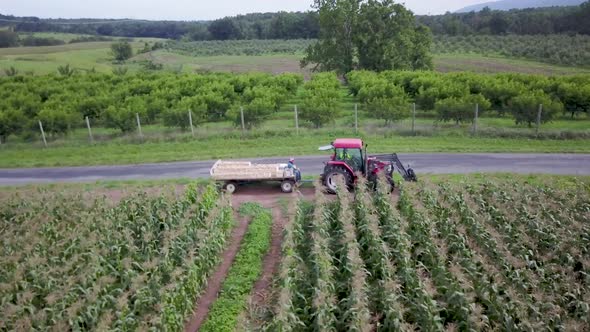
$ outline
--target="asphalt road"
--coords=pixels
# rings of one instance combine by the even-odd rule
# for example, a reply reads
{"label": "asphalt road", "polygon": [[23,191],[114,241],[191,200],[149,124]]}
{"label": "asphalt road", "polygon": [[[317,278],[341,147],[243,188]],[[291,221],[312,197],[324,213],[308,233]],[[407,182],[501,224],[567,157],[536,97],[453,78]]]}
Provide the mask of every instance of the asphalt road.
{"label": "asphalt road", "polygon": [[[526,174],[590,175],[590,154],[399,154],[400,158],[404,164],[411,164],[418,175],[423,174],[453,174],[506,172]],[[215,161],[195,161],[187,162],[110,166],[101,166],[21,169],[0,169],[0,185],[20,185],[40,183],[71,182],[93,182],[101,180],[137,180],[187,178],[205,178],[209,176],[209,170]],[[296,158],[296,164],[302,171],[303,175],[319,175],[323,168],[323,162],[327,160],[328,156],[305,156]],[[289,158],[260,158],[251,160],[258,163],[285,163]]]}

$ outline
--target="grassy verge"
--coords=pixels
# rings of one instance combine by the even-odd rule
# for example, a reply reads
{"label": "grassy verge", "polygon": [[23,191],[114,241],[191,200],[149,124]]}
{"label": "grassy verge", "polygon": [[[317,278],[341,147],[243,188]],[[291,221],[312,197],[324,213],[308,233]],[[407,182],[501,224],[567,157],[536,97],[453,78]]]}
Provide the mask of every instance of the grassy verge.
{"label": "grassy verge", "polygon": [[225,281],[219,296],[212,306],[207,319],[200,329],[200,331],[207,332],[211,331],[219,332],[235,330],[239,314],[246,308],[246,302],[249,295],[254,284],[261,274],[263,256],[267,251],[270,245],[272,219],[269,211],[256,204],[244,204],[240,209],[240,213],[254,218],[248,228],[240,249]]}
{"label": "grassy verge", "polygon": [[[338,137],[355,137],[354,133],[349,131],[324,131],[300,136],[287,133],[278,136],[260,137],[252,136],[244,138],[228,136],[198,139],[186,138],[182,140],[158,142],[134,143],[110,143],[93,145],[53,147],[45,149],[22,145],[0,148],[0,168],[22,167],[108,165],[200,160],[209,160],[235,158],[247,158],[300,155],[326,154],[317,150],[319,146],[328,144]],[[386,153],[390,152],[411,153],[415,152],[428,153],[438,152],[451,153],[495,153],[504,152],[527,153],[590,153],[590,139],[566,140],[548,140],[496,138],[456,137],[423,137],[363,135],[371,153]]]}

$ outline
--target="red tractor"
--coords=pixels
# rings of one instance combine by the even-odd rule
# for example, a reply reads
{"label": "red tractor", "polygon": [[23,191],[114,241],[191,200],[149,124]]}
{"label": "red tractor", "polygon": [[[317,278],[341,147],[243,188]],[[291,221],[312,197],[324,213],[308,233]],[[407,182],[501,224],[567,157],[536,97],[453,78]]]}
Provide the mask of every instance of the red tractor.
{"label": "red tractor", "polygon": [[371,156],[367,155],[367,146],[363,144],[362,139],[336,139],[331,145],[320,147],[321,151],[333,150],[333,154],[330,161],[326,162],[321,178],[322,182],[330,193],[335,193],[337,188],[336,183],[336,178],[342,176],[347,186],[352,187],[356,180],[359,174],[366,177],[370,183],[376,184],[379,174],[384,173],[390,184],[394,187],[393,173],[395,169],[399,172],[406,181],[416,181],[417,177],[412,168],[405,168],[396,154],[375,155]]}

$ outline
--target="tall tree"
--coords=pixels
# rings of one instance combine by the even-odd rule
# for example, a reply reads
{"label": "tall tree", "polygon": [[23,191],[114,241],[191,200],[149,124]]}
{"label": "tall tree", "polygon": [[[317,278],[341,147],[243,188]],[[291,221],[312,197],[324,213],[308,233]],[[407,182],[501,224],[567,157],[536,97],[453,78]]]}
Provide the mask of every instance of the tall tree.
{"label": "tall tree", "polygon": [[404,70],[429,69],[433,66],[429,53],[430,46],[432,41],[429,29],[417,24],[413,13],[400,4],[396,4],[393,0],[316,0],[315,5],[319,13],[320,34],[318,42],[308,48],[306,57],[302,61],[303,66],[313,64],[313,69],[323,71],[335,71],[342,74],[355,69],[364,69],[380,71],[394,69]]}
{"label": "tall tree", "polygon": [[307,54],[302,61],[302,66],[313,64],[313,69],[321,71],[336,71],[340,73],[346,73],[352,71],[357,66],[357,49],[354,43],[355,36],[354,36],[360,9],[361,0],[315,0],[313,6],[319,11],[319,18],[320,32],[318,42],[308,48]]}
{"label": "tall tree", "polygon": [[[357,32],[355,40],[359,53],[359,68],[380,71],[393,69],[398,70],[431,69],[432,65],[428,55],[431,39],[428,29],[416,25],[414,15],[401,4],[397,4],[392,0],[370,0],[362,5],[359,16]],[[426,48],[426,54],[423,53]]]}

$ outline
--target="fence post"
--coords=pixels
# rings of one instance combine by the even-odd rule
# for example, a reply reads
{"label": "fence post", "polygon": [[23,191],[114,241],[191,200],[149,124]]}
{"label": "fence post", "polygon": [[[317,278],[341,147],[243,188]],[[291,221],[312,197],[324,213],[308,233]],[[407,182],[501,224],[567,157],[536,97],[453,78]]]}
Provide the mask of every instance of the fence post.
{"label": "fence post", "polygon": [[245,132],[245,127],[244,112],[243,107],[240,107],[241,120],[242,130],[244,134]]}
{"label": "fence post", "polygon": [[88,116],[86,116],[86,119],[85,117],[87,127],[89,134],[90,143],[92,144],[94,142],[93,135],[91,129],[90,122]]}
{"label": "fence post", "polygon": [[192,113],[190,109],[188,111],[189,120],[189,124],[191,129],[192,137],[194,137],[195,136],[193,124],[192,119]]}
{"label": "fence post", "polygon": [[475,110],[475,114],[473,128],[473,133],[476,134],[477,134],[478,129],[478,125],[479,109],[479,104],[476,104]]}
{"label": "fence post", "polygon": [[543,105],[541,104],[540,103],[537,116],[536,127],[536,135],[538,136],[540,130],[541,118],[543,109]]}
{"label": "fence post", "polygon": [[46,138],[42,124],[42,123],[40,120],[38,121],[40,129],[42,136],[43,142],[45,147],[47,148],[47,143]]}
{"label": "fence post", "polygon": [[415,135],[415,127],[416,109],[416,105],[417,104],[413,103],[412,110],[412,135]]}
{"label": "fence post", "polygon": [[354,104],[355,120],[355,133],[358,133],[358,104],[356,103]]}
{"label": "fence post", "polygon": [[144,139],[143,138],[143,134],[142,132],[141,125],[139,115],[140,114],[136,113],[136,117],[138,129],[140,138]]}
{"label": "fence post", "polygon": [[296,131],[297,135],[299,135],[299,131],[298,114],[298,108],[296,104],[294,107],[295,117],[295,121]]}

